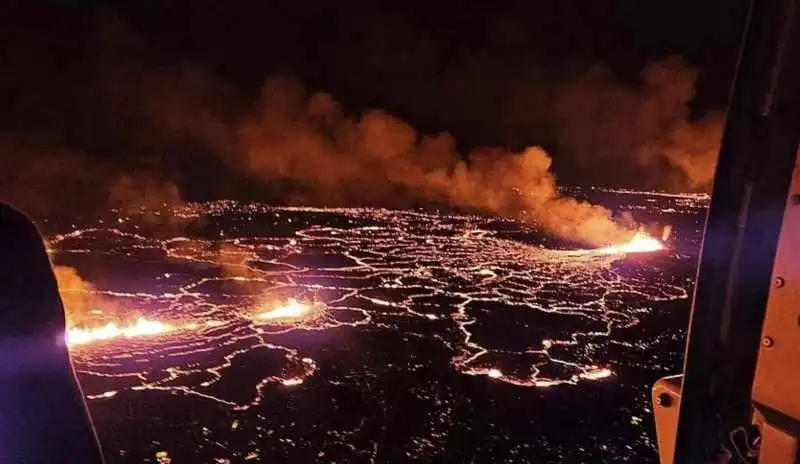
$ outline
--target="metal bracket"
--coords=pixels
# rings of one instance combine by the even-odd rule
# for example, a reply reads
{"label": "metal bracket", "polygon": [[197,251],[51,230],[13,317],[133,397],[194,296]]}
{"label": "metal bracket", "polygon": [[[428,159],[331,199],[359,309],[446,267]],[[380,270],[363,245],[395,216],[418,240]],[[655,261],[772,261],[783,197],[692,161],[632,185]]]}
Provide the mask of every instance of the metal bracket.
{"label": "metal bracket", "polygon": [[684,375],[673,375],[658,380],[652,389],[652,401],[656,427],[656,431],[660,460],[661,464],[673,464],[677,429],[679,408],[681,396],[681,387]]}

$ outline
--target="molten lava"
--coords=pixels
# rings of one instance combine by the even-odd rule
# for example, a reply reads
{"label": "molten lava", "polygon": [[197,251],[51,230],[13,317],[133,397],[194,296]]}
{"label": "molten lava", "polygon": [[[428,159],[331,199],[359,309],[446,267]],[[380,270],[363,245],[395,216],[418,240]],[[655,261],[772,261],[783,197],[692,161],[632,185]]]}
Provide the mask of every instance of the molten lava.
{"label": "molten lava", "polygon": [[660,251],[664,249],[664,245],[658,240],[643,232],[639,232],[627,243],[594,250],[596,253],[605,254],[639,253]]}
{"label": "molten lava", "polygon": [[300,302],[295,299],[289,299],[287,303],[271,310],[262,313],[258,315],[258,318],[264,320],[272,320],[276,319],[281,320],[291,319],[293,320],[303,318],[309,313],[311,306]]}
{"label": "molten lava", "polygon": [[113,322],[98,328],[90,328],[74,327],[69,329],[66,334],[66,343],[70,346],[82,345],[97,341],[113,339],[122,337],[129,338],[155,335],[165,333],[174,330],[174,327],[164,323],[139,317],[136,322],[128,326],[120,327]]}
{"label": "molten lava", "polygon": [[[122,338],[126,339],[167,334],[177,331],[192,331],[216,327],[225,323],[218,320],[193,321],[186,324],[171,324],[139,317],[134,323],[126,326],[120,326],[113,322],[99,327],[73,327],[68,329],[65,337],[67,345],[71,347]],[[294,323],[308,320],[320,315],[319,305],[302,303],[294,299],[289,299],[286,303],[271,310],[258,314],[256,318],[276,324]]]}

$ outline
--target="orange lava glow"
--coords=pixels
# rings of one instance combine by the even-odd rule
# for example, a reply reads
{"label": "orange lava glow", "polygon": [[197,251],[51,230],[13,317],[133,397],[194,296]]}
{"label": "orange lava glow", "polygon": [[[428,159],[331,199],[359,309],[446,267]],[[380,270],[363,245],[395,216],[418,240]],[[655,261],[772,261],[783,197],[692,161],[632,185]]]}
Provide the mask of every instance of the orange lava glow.
{"label": "orange lava glow", "polygon": [[287,303],[265,312],[259,314],[257,318],[264,320],[273,320],[277,319],[281,320],[290,319],[297,319],[302,318],[308,314],[312,306],[300,302],[294,299],[289,299]]}
{"label": "orange lava glow", "polygon": [[606,368],[596,368],[593,370],[588,370],[580,375],[581,378],[591,380],[596,380],[600,379],[607,378],[613,375],[613,373],[610,369]]}
{"label": "orange lava glow", "polygon": [[109,323],[102,327],[92,328],[74,327],[69,329],[66,334],[66,341],[68,346],[84,345],[94,342],[119,338],[129,338],[158,335],[174,330],[174,327],[164,323],[139,317],[136,322],[130,325],[121,327],[114,323]]}
{"label": "orange lava glow", "polygon": [[[172,324],[140,317],[130,325],[119,325],[111,321],[103,326],[93,327],[75,326],[68,329],[65,336],[66,343],[70,348],[101,342],[110,342],[114,340],[157,336],[169,334],[178,331],[192,331],[221,326],[224,322],[217,320],[194,321],[184,324]],[[282,324],[302,322],[320,315],[318,305],[304,303],[292,298],[285,303],[270,310],[256,315],[257,319],[276,324]]]}
{"label": "orange lava glow", "polygon": [[660,241],[643,232],[638,232],[633,238],[632,240],[627,243],[619,245],[611,246],[595,250],[595,252],[603,254],[637,253],[653,252],[663,250],[664,246]]}

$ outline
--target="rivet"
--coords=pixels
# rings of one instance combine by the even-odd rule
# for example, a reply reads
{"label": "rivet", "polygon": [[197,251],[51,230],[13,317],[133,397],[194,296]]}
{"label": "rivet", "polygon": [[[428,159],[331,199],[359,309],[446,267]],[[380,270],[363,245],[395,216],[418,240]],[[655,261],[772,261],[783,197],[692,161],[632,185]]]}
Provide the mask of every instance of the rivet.
{"label": "rivet", "polygon": [[668,408],[672,406],[673,402],[672,396],[667,393],[660,393],[656,399],[656,404],[663,407]]}
{"label": "rivet", "polygon": [[785,279],[781,277],[776,277],[775,280],[775,284],[777,288],[781,288],[785,286]]}
{"label": "rivet", "polygon": [[790,197],[790,203],[795,206],[798,205],[800,205],[800,194],[795,194]]}
{"label": "rivet", "polygon": [[769,348],[773,346],[774,344],[774,340],[770,337],[764,337],[763,341],[762,342],[765,347]]}

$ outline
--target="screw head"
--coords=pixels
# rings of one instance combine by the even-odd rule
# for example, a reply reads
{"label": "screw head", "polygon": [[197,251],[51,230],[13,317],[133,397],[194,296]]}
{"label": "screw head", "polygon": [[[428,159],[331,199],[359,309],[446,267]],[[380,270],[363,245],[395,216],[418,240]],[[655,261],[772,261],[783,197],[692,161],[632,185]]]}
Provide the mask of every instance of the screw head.
{"label": "screw head", "polygon": [[770,337],[764,337],[762,341],[762,343],[765,347],[769,348],[773,346],[774,344],[774,340]]}
{"label": "screw head", "polygon": [[775,280],[775,284],[777,288],[781,288],[785,286],[785,279],[781,277],[776,277]]}
{"label": "screw head", "polygon": [[673,403],[673,399],[672,396],[667,393],[661,393],[657,396],[656,400],[656,404],[663,407],[667,408],[671,407]]}
{"label": "screw head", "polygon": [[795,205],[800,205],[800,194],[795,194],[790,196],[790,201],[791,205],[797,206]]}

